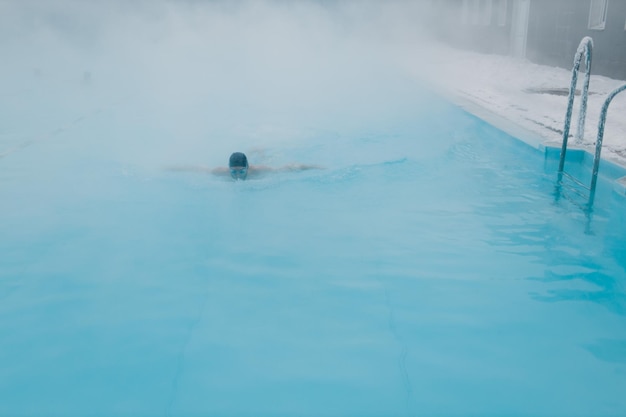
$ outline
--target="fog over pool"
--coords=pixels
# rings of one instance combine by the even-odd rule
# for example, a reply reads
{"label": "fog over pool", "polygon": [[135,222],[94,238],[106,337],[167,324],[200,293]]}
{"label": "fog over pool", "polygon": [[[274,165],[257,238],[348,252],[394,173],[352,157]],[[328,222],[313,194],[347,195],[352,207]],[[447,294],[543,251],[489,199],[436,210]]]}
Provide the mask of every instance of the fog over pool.
{"label": "fog over pool", "polygon": [[[99,142],[89,135],[107,136],[108,146],[103,151],[120,153],[115,156],[142,167],[179,163],[221,165],[230,151],[294,145],[312,130],[329,123],[346,130],[358,128],[364,118],[383,119],[389,115],[380,99],[382,81],[406,77],[396,58],[420,53],[424,4],[417,2],[282,2],[136,1],[127,2],[31,1],[7,1],[0,3],[0,52],[4,58],[0,71],[3,121],[0,133],[0,156],[52,136],[61,141],[60,129],[70,130],[82,121],[121,105],[127,119],[119,129],[111,119],[104,131],[88,133],[84,142]],[[135,128],[152,133],[138,138]]]}

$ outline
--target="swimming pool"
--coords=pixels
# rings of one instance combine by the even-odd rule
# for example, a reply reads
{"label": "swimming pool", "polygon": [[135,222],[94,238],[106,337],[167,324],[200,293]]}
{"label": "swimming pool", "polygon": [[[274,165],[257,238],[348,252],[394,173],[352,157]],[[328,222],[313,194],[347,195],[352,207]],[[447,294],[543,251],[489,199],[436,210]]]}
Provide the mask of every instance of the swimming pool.
{"label": "swimming pool", "polygon": [[[208,103],[168,108],[169,120],[146,100],[97,100],[63,115],[86,115],[57,136],[46,136],[0,159],[0,341],[0,415],[327,416],[616,416],[626,411],[626,317],[623,201],[611,191],[611,182],[601,179],[592,225],[572,203],[554,200],[555,163],[533,148],[407,81],[383,85],[371,97],[349,97],[350,106],[298,112],[299,119],[275,110],[246,109],[245,121],[213,117]],[[252,162],[273,165],[295,162],[322,164],[324,169],[299,173],[281,173],[239,183],[200,174],[163,170],[168,163],[225,164],[231,150],[247,151]]]}

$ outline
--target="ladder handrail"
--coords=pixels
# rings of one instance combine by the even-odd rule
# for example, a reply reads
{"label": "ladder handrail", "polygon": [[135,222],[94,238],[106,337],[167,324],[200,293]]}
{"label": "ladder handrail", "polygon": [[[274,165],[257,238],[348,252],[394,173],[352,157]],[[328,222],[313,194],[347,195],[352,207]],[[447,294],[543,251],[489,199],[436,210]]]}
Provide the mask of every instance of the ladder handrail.
{"label": "ladder handrail", "polygon": [[591,68],[593,45],[593,41],[591,37],[584,37],[581,41],[579,45],[575,56],[569,93],[568,103],[563,132],[563,139],[558,172],[559,182],[561,181],[563,172],[569,134],[578,75],[583,55],[585,58],[585,77],[583,89],[581,95],[581,102],[578,121],[577,132],[575,138],[577,142],[581,141],[584,134],[588,93],[591,72]]}
{"label": "ladder handrail", "polygon": [[591,209],[595,196],[595,191],[599,167],[602,144],[604,134],[605,124],[609,106],[615,96],[625,90],[626,90],[626,84],[612,91],[603,104],[598,125],[598,132],[595,151],[594,160],[590,190],[590,194],[588,204],[588,209]]}

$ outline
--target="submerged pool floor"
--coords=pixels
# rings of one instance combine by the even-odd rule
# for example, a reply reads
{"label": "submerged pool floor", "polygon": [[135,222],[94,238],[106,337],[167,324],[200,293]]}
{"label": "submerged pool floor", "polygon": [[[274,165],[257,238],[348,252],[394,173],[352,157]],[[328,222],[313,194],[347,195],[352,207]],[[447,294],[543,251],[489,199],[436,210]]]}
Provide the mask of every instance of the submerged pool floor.
{"label": "submerged pool floor", "polygon": [[[295,173],[279,173],[240,183],[195,172],[174,172],[162,169],[168,158],[148,157],[165,142],[149,143],[148,118],[133,113],[131,103],[87,121],[58,139],[39,142],[0,160],[0,416],[201,416],[618,416],[626,411],[626,324],[624,215],[608,183],[601,181],[596,212],[591,222],[570,202],[554,200],[554,169],[540,153],[454,107],[430,97],[429,101],[388,100],[385,119],[362,119],[362,125],[327,121],[323,128],[282,130],[252,127],[257,139],[278,134],[298,136],[294,142],[278,142],[262,151],[235,141],[255,162],[276,166],[296,162],[320,164],[324,169]],[[205,158],[227,161],[229,146],[222,144]],[[172,163],[180,163],[193,149],[182,155],[172,146]]]}

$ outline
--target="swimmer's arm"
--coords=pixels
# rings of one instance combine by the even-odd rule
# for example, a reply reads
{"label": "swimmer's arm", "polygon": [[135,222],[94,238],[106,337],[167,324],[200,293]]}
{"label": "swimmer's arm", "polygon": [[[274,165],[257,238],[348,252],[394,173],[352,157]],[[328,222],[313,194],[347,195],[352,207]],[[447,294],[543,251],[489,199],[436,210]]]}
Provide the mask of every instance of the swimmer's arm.
{"label": "swimmer's arm", "polygon": [[258,165],[250,166],[250,172],[258,173],[277,172],[283,172],[288,171],[288,172],[309,170],[314,169],[324,169],[320,166],[315,165],[299,164],[291,164],[276,168],[268,166]]}
{"label": "swimmer's arm", "polygon": [[281,171],[300,171],[318,169],[323,169],[323,167],[317,165],[303,164],[288,164],[278,169]]}
{"label": "swimmer's arm", "polygon": [[224,167],[210,168],[203,166],[192,166],[186,165],[188,166],[170,166],[165,169],[169,171],[182,172],[195,172],[210,173],[216,175],[225,175],[229,174],[229,169]]}
{"label": "swimmer's arm", "polygon": [[250,165],[249,168],[249,172],[254,173],[264,173],[269,172],[276,171],[276,169],[272,167],[268,166],[260,165]]}
{"label": "swimmer's arm", "polygon": [[216,175],[230,175],[230,169],[226,167],[219,167],[208,170],[210,173]]}

